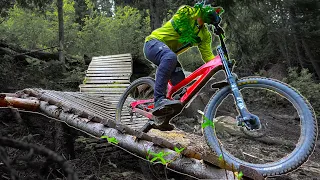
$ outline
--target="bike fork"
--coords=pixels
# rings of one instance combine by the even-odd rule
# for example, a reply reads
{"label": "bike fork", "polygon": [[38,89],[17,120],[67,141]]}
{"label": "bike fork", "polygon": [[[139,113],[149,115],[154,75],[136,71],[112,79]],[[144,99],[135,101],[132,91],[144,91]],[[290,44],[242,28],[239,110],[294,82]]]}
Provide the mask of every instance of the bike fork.
{"label": "bike fork", "polygon": [[261,125],[259,118],[255,115],[250,113],[247,109],[244,101],[240,91],[237,84],[235,76],[232,73],[229,66],[231,65],[232,67],[232,63],[228,60],[225,57],[223,48],[220,45],[217,49],[217,50],[222,61],[226,74],[227,78],[227,82],[229,83],[236,105],[237,108],[240,114],[237,118],[238,126],[244,126],[249,130],[260,129]]}

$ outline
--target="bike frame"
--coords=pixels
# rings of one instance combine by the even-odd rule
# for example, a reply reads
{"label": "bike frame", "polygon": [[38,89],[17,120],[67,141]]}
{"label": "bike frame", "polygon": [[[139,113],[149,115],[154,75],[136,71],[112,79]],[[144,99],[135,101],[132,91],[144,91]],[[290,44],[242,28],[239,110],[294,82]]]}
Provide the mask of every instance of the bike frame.
{"label": "bike frame", "polygon": [[[184,105],[188,103],[199,91],[208,81],[216,72],[222,69],[223,69],[223,62],[222,62],[220,57],[216,56],[213,60],[206,63],[193,72],[183,80],[176,85],[174,87],[169,81],[168,85],[167,96],[168,99],[172,99],[172,95],[182,88],[194,81],[192,85],[188,87],[186,92],[180,99],[181,104]],[[132,111],[140,114],[150,119],[154,119],[152,113],[145,110],[143,110],[137,107],[138,105],[143,104],[150,103],[154,101],[153,99],[150,99],[146,100],[138,100],[131,103]],[[149,106],[147,107],[153,109],[153,105]]]}

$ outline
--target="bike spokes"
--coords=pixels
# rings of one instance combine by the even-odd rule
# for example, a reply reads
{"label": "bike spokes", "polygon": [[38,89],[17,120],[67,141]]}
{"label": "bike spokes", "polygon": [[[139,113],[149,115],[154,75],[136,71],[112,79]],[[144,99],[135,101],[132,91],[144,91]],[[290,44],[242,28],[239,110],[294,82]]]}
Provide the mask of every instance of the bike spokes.
{"label": "bike spokes", "polygon": [[147,123],[149,119],[147,114],[142,114],[144,113],[148,113],[149,111],[149,116],[151,115],[151,111],[153,108],[153,95],[154,91],[153,88],[153,84],[149,84],[147,80],[146,83],[139,83],[135,85],[134,85],[127,90],[127,96],[122,100],[124,101],[122,107],[118,110],[120,115],[119,119],[121,123],[129,126],[134,129],[138,130],[143,127],[143,125]]}
{"label": "bike spokes", "polygon": [[265,163],[272,162],[284,157],[288,154],[292,152],[300,136],[300,123],[298,113],[292,104],[286,99],[274,92],[261,88],[246,88],[241,90],[242,95],[250,113],[254,114],[260,118],[262,129],[251,131],[237,126],[236,118],[239,114],[236,108],[231,94],[225,98],[217,110],[216,115],[217,120],[216,125],[216,135],[225,149],[230,152],[238,158],[244,161],[252,163]]}

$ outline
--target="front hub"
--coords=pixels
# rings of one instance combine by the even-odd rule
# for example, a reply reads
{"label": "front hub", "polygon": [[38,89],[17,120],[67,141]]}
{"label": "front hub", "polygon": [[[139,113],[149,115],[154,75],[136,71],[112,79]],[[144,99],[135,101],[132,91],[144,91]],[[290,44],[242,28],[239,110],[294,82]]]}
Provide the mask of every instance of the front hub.
{"label": "front hub", "polygon": [[261,123],[259,117],[253,114],[249,113],[247,113],[243,118],[240,114],[240,116],[237,116],[238,127],[239,126],[246,127],[248,131],[249,130],[259,130],[261,127]]}

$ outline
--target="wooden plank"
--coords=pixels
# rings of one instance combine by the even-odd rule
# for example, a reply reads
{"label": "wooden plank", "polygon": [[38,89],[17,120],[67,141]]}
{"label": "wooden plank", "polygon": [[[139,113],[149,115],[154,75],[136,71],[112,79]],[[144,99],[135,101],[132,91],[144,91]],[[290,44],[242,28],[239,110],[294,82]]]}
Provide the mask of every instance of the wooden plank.
{"label": "wooden plank", "polygon": [[112,62],[108,63],[92,63],[88,66],[123,66],[121,65],[128,66],[132,66],[131,62]]}
{"label": "wooden plank", "polygon": [[113,57],[126,56],[131,56],[131,54],[129,53],[125,53],[121,54],[117,54],[104,56],[94,56],[97,57]]}
{"label": "wooden plank", "polygon": [[113,67],[115,68],[120,67],[131,68],[132,66],[132,64],[130,63],[123,63],[118,65],[116,64],[104,64],[106,65],[98,64],[94,65],[96,64],[90,64],[88,68],[113,68]]}
{"label": "wooden plank", "polygon": [[78,87],[83,88],[109,88],[107,89],[112,88],[110,89],[119,88],[127,87],[131,84],[82,84]]}
{"label": "wooden plank", "polygon": [[116,59],[112,58],[113,59],[96,59],[92,61],[96,63],[99,62],[107,62],[105,63],[112,62],[130,62],[133,60],[130,58],[120,58]]}
{"label": "wooden plank", "polygon": [[118,54],[114,55],[102,56],[96,56],[92,58],[110,58],[108,57],[112,58],[115,58],[120,57],[127,56],[131,57],[131,54],[130,53],[127,53],[123,54]]}
{"label": "wooden plank", "polygon": [[100,91],[95,90],[97,89],[91,88],[81,88],[80,90],[82,91],[79,91],[84,93],[93,92],[103,92],[109,94],[105,96],[102,95],[102,96],[99,97],[114,97],[111,95],[120,95],[124,92],[118,91],[110,91],[109,89],[105,89]]}
{"label": "wooden plank", "polygon": [[106,64],[111,62],[115,63],[113,62],[123,62],[127,64],[132,63],[132,59],[130,58],[123,58],[119,59],[99,59],[93,60],[89,63],[91,64],[96,63],[106,63]]}
{"label": "wooden plank", "polygon": [[113,62],[111,61],[118,62],[123,62],[123,61],[127,62],[131,62],[133,60],[130,58],[125,57],[123,58],[112,58],[98,59],[93,59],[92,62]]}
{"label": "wooden plank", "polygon": [[94,64],[96,65],[89,66],[88,69],[91,68],[89,69],[98,68],[103,68],[118,69],[122,68],[125,69],[132,69],[132,65],[130,64],[131,65],[125,64]]}
{"label": "wooden plank", "polygon": [[118,56],[105,56],[93,57],[92,59],[96,60],[97,59],[112,59],[127,58],[132,58],[132,56],[128,55],[120,55]]}
{"label": "wooden plank", "polygon": [[94,70],[98,71],[102,71],[115,70],[127,70],[131,71],[133,69],[130,67],[125,67],[119,66],[117,67],[106,67],[108,68],[102,67],[90,67],[86,70],[89,71],[96,71]]}
{"label": "wooden plank", "polygon": [[91,66],[114,66],[112,65],[123,66],[121,65],[126,66],[130,66],[128,65],[132,66],[132,65],[131,61],[125,62],[121,62],[114,61],[110,62],[93,62],[88,65]]}
{"label": "wooden plank", "polygon": [[125,84],[130,84],[130,81],[128,80],[87,80],[86,79],[85,84],[113,84],[115,83],[120,84],[118,83]]}
{"label": "wooden plank", "polygon": [[114,69],[116,70],[87,70],[86,73],[88,74],[92,74],[96,73],[99,74],[104,73],[119,74],[130,74],[133,72],[130,70],[126,70],[116,69],[118,70]]}
{"label": "wooden plank", "polygon": [[123,74],[121,73],[114,73],[110,74],[102,73],[87,73],[86,76],[91,77],[127,77],[129,80],[129,76],[132,74],[128,73]]}
{"label": "wooden plank", "polygon": [[[116,94],[109,94],[111,93],[101,95],[94,93],[95,94],[91,93],[91,95],[96,95],[94,96],[102,98],[107,101],[108,100],[112,99],[117,100],[119,100],[121,95],[122,95],[122,93]],[[82,92],[84,93],[88,93],[88,94],[91,92]]]}
{"label": "wooden plank", "polygon": [[[101,96],[109,96],[107,95],[112,96],[108,93],[104,92],[98,92],[91,91],[87,92],[83,92],[90,95]],[[113,94],[112,97],[116,97],[121,96],[120,92],[117,96],[117,94]]]}
{"label": "wooden plank", "polygon": [[116,78],[120,79],[118,78],[126,79],[130,79],[130,76],[121,76],[119,77],[110,75],[100,74],[86,74],[86,77],[96,77],[107,78],[111,78],[118,79]]}
{"label": "wooden plank", "polygon": [[93,62],[96,62],[94,63],[99,62],[108,62],[106,63],[111,62],[131,62],[132,60],[133,59],[129,58],[123,57],[125,58],[107,58],[101,59],[103,58],[93,60]]}
{"label": "wooden plank", "polygon": [[121,76],[123,77],[85,77],[86,80],[118,80],[116,81],[121,80],[129,80],[127,79],[129,78],[125,77]]}
{"label": "wooden plank", "polygon": [[130,56],[123,56],[119,57],[98,57],[100,58],[93,57],[92,60],[93,61],[105,60],[104,61],[112,60],[127,59],[132,59],[132,57]]}
{"label": "wooden plank", "polygon": [[125,117],[121,116],[121,123],[128,124],[133,124],[146,123],[149,119],[144,117],[138,118],[137,119],[134,115],[133,118],[133,122],[131,122],[130,117],[131,116],[127,116]]}
{"label": "wooden plank", "polygon": [[91,74],[96,73],[100,74],[103,73],[120,73],[118,74],[126,73],[130,74],[133,72],[130,70],[123,70],[119,69],[116,69],[112,70],[100,70],[102,71],[98,70],[88,70],[85,72]]}
{"label": "wooden plank", "polygon": [[81,90],[81,92],[100,92],[111,93],[116,94],[120,92],[123,92],[127,89],[125,88],[92,88],[82,87]]}

